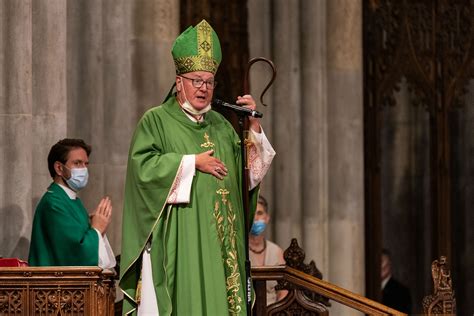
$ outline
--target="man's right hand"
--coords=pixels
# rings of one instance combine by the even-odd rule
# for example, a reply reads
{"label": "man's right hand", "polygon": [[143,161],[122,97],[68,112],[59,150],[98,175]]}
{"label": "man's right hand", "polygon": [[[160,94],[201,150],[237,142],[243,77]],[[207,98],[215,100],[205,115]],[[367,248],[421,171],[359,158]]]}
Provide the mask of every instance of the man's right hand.
{"label": "man's right hand", "polygon": [[104,235],[111,221],[112,213],[112,205],[111,201],[109,197],[104,197],[100,202],[91,218],[91,226],[99,231],[103,235]]}
{"label": "man's right hand", "polygon": [[202,172],[210,174],[217,178],[221,180],[227,175],[228,171],[225,165],[218,159],[212,156],[214,152],[213,150],[209,150],[200,154],[195,154],[195,163],[196,169]]}

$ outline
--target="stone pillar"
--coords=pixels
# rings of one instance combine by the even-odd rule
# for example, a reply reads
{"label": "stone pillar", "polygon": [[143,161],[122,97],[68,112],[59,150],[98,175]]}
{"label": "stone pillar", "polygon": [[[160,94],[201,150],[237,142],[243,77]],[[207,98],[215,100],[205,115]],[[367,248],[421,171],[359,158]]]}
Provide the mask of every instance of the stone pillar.
{"label": "stone pillar", "polygon": [[175,68],[171,53],[171,48],[174,41],[180,32],[179,19],[179,0],[136,0],[133,6],[133,43],[132,58],[133,62],[132,75],[132,86],[136,95],[136,117],[140,118],[143,113],[150,108],[161,104],[175,80]]}
{"label": "stone pillar", "polygon": [[[79,1],[69,0],[68,5],[68,18],[67,22],[68,36],[67,48],[68,54],[68,118],[67,134],[63,137],[74,138],[80,138],[92,146],[92,152],[89,158],[89,179],[88,186],[78,194],[89,212],[93,213],[102,196],[110,195],[114,206],[113,225],[117,219],[116,215],[118,208],[115,204],[115,196],[110,192],[106,192],[105,186],[104,162],[107,143],[104,138],[105,130],[111,125],[105,117],[105,85],[104,56],[108,50],[104,43],[104,27],[105,21],[111,13],[104,10],[105,2],[91,0]],[[108,237],[114,233],[114,229],[109,226]],[[116,36],[120,38],[125,34],[117,33],[122,36]],[[113,95],[107,96],[114,99]],[[116,7],[120,8],[118,2]]]}
{"label": "stone pillar", "polygon": [[51,1],[32,1],[32,37],[22,40],[32,42],[32,112],[33,116],[32,123],[32,134],[34,141],[29,148],[33,157],[31,174],[33,199],[31,204],[33,214],[38,201],[45,192],[52,180],[47,167],[47,156],[52,145],[65,136],[67,127],[67,82],[66,45],[67,31],[65,27],[67,16],[67,6],[65,1],[59,0]]}
{"label": "stone pillar", "polygon": [[114,210],[113,224],[108,235],[110,241],[114,248],[115,254],[119,254],[121,250],[122,215],[123,195],[129,144],[137,119],[135,104],[136,98],[136,90],[133,84],[134,80],[133,73],[133,33],[135,20],[134,15],[134,3],[127,0],[104,0],[103,7],[106,17],[102,22],[103,28],[102,51],[104,55],[103,74],[104,85],[103,90],[103,108],[104,114],[103,119],[104,133],[102,141],[103,155],[100,165],[103,175],[103,183],[104,193],[112,198]]}
{"label": "stone pillar", "polygon": [[66,19],[66,4],[59,0],[45,2],[27,1],[4,1],[0,4],[2,20],[2,38],[0,51],[2,52],[1,73],[2,104],[0,112],[1,127],[4,158],[0,160],[2,184],[4,196],[1,200],[1,217],[10,219],[2,222],[7,226],[2,231],[3,256],[12,256],[27,259],[33,212],[35,206],[51,180],[47,167],[47,155],[51,141],[64,133],[66,125],[66,86],[65,82],[66,64],[66,53],[65,48],[66,30],[63,26]]}
{"label": "stone pillar", "polygon": [[[330,173],[328,179],[329,201],[329,281],[357,293],[364,295],[365,284],[364,269],[364,204],[363,151],[363,102],[362,35],[362,2],[351,0],[332,0],[327,2],[327,35],[328,62],[327,66],[328,80],[327,100],[328,106],[328,169]],[[346,311],[339,310],[340,305],[336,305],[331,309],[331,313],[349,315]]]}
{"label": "stone pillar", "polygon": [[299,3],[295,1],[278,0],[273,2],[273,16],[272,49],[274,61],[278,68],[278,76],[274,89],[274,98],[273,143],[278,152],[272,167],[275,173],[273,186],[275,191],[279,193],[274,197],[274,218],[278,219],[274,222],[277,233],[276,240],[284,248],[288,247],[290,239],[294,237],[301,241],[303,233],[301,229],[302,219],[302,208],[301,155],[302,146],[301,115],[301,60],[300,39],[301,33]]}
{"label": "stone pillar", "polygon": [[319,268],[327,278],[329,269],[329,260],[328,256],[330,252],[328,234],[328,175],[330,171],[328,167],[328,130],[327,73],[326,36],[327,27],[326,14],[326,1],[303,1],[301,5],[301,65],[302,119],[302,153],[301,158],[302,206],[303,219],[302,223],[303,237],[302,243],[308,260],[315,260]]}
{"label": "stone pillar", "polygon": [[31,230],[32,164],[33,158],[31,152],[31,148],[34,143],[31,130],[32,120],[32,45],[31,40],[32,30],[31,1],[0,1],[0,19],[1,23],[0,42],[0,180],[0,229],[0,256],[19,256],[23,258],[28,255],[29,235]]}

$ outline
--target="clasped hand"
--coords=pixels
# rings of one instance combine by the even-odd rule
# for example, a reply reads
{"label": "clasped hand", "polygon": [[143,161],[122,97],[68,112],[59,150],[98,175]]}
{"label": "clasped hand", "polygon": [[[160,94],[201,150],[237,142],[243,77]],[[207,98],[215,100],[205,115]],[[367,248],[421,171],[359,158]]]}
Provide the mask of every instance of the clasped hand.
{"label": "clasped hand", "polygon": [[199,154],[196,154],[195,159],[195,165],[196,169],[202,172],[210,174],[217,178],[221,180],[227,175],[228,171],[226,167],[223,162],[213,156],[215,150],[210,150]]}
{"label": "clasped hand", "polygon": [[112,213],[112,205],[111,201],[109,197],[103,197],[99,203],[94,213],[91,217],[91,226],[99,231],[103,235],[104,235],[111,221]]}

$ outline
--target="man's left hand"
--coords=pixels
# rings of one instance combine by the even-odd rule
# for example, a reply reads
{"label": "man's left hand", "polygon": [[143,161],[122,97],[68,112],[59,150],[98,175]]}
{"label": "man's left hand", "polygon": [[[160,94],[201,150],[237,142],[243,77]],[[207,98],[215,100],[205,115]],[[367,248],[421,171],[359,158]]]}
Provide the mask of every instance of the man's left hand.
{"label": "man's left hand", "polygon": [[[245,95],[241,96],[238,96],[237,99],[236,104],[241,105],[247,108],[252,110],[256,110],[256,103],[251,95]],[[254,117],[249,116],[249,118],[250,128],[254,131],[258,133],[260,133],[261,132],[259,119]]]}

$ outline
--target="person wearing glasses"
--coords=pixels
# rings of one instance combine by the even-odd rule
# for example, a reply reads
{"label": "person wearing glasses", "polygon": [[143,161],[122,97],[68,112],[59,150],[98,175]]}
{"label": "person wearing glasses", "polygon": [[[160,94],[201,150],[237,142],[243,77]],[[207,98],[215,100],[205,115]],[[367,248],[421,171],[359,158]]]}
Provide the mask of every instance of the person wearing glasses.
{"label": "person wearing glasses", "polygon": [[[189,27],[176,39],[171,52],[176,66],[175,93],[170,93],[164,103],[147,111],[140,120],[133,136],[129,153],[124,199],[120,286],[124,292],[123,313],[136,312],[140,315],[246,315],[245,278],[245,249],[244,218],[242,200],[240,140],[230,123],[220,114],[212,110],[211,103],[216,82],[214,78],[221,59],[221,47],[216,33],[204,19],[194,27]],[[250,193],[253,210],[257,201],[259,184],[266,173],[275,154],[257,119],[250,118]],[[254,99],[248,94],[237,98],[236,103],[251,109],[257,108]]]}

